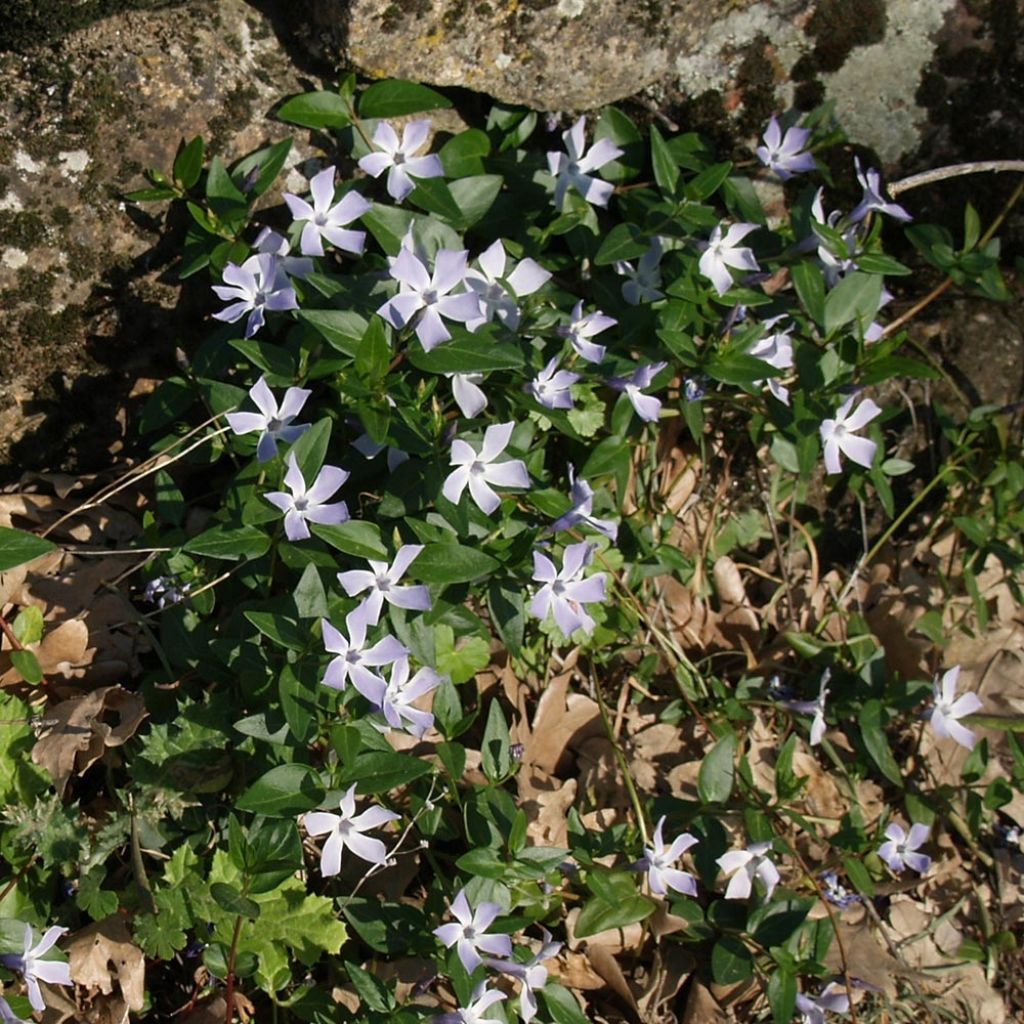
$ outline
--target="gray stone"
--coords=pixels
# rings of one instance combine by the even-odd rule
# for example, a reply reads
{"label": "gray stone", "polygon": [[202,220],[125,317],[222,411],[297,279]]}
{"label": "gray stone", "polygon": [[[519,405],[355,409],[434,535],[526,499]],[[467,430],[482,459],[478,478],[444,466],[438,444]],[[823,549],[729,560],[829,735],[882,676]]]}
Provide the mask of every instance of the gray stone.
{"label": "gray stone", "polygon": [[[146,186],[141,170],[151,166],[169,172],[180,139],[202,133],[211,150],[229,162],[262,144],[289,135],[288,127],[268,120],[267,112],[282,96],[305,88],[266,19],[240,0],[200,0],[181,7],[123,13],[66,36],[59,44],[21,54],[0,54],[0,305],[4,318],[0,339],[0,460],[24,450],[35,465],[76,465],[83,446],[115,443],[117,427],[96,405],[110,407],[119,387],[130,388],[132,378],[172,370],[174,346],[193,334],[204,312],[183,307],[174,275],[166,273],[181,244],[181,228],[163,223],[164,204],[134,207],[121,200],[124,192]],[[305,154],[293,150],[293,163]]]}

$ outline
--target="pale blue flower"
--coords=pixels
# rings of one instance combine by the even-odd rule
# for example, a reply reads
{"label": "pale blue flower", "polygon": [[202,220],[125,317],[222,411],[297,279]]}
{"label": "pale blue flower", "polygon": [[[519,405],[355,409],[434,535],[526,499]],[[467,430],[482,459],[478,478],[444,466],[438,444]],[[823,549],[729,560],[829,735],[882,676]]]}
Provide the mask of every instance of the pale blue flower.
{"label": "pale blue flower", "polygon": [[771,848],[771,842],[761,842],[752,844],[744,850],[729,851],[718,858],[716,862],[723,872],[732,876],[725,893],[725,899],[745,899],[750,896],[754,879],[759,879],[765,886],[766,898],[770,898],[780,879],[778,870],[768,855]]}
{"label": "pale blue flower", "polygon": [[494,956],[509,957],[513,951],[509,935],[487,935],[487,930],[501,913],[501,906],[492,902],[482,902],[475,910],[471,909],[463,888],[451,903],[450,910],[456,921],[438,927],[432,931],[447,949],[454,946],[461,962],[467,973],[472,974],[483,962],[479,951],[481,950]]}
{"label": "pale blue flower", "polygon": [[568,464],[568,478],[570,486],[570,508],[550,527],[553,533],[572,529],[579,525],[585,525],[606,537],[613,543],[617,540],[617,524],[611,521],[594,517],[592,513],[594,491],[586,480],[575,478],[574,465]]}
{"label": "pale blue flower", "polygon": [[525,464],[519,459],[495,462],[508,446],[515,424],[508,423],[490,425],[485,432],[481,449],[478,453],[469,443],[457,438],[452,442],[450,464],[456,467],[446,478],[442,487],[442,495],[454,504],[458,503],[467,485],[474,503],[487,515],[491,515],[499,506],[501,500],[491,486],[529,488],[529,477]]}
{"label": "pale blue flower", "polygon": [[800,1024],[825,1024],[825,1012],[844,1013],[849,1010],[849,999],[844,986],[834,982],[829,982],[821,990],[818,996],[811,997],[799,992],[796,997],[796,1010],[800,1015]]}
{"label": "pale blue flower", "polygon": [[850,214],[850,220],[855,223],[864,219],[870,211],[876,211],[893,217],[898,220],[906,222],[913,220],[912,216],[900,205],[883,197],[879,171],[875,169],[862,170],[859,158],[855,158],[856,176],[863,189],[862,199]]}
{"label": "pale blue flower", "polygon": [[646,871],[651,892],[659,896],[666,896],[668,889],[695,897],[697,894],[696,881],[692,875],[673,866],[686,850],[697,844],[698,839],[689,833],[682,833],[666,847],[663,837],[663,829],[666,817],[662,816],[657,823],[650,846],[644,848],[644,854],[637,866]]}
{"label": "pale blue flower", "polygon": [[340,872],[343,849],[347,848],[357,857],[378,867],[383,866],[387,859],[386,846],[379,840],[367,837],[362,833],[399,819],[400,815],[378,806],[373,806],[356,815],[355,783],[341,796],[340,805],[341,815],[323,811],[308,812],[303,818],[303,826],[309,836],[329,835],[322,849],[320,870],[323,877],[335,876]]}
{"label": "pale blue flower", "polygon": [[895,874],[900,874],[907,866],[922,876],[930,868],[931,858],[916,851],[927,842],[930,832],[930,827],[922,824],[912,824],[909,834],[898,823],[892,822],[885,829],[886,842],[882,843],[877,852],[879,856]]}
{"label": "pale blue flower", "polygon": [[37,944],[33,945],[34,939],[32,925],[25,923],[23,952],[19,954],[5,954],[0,957],[0,962],[4,967],[22,974],[26,985],[30,1004],[35,1011],[40,1012],[47,1008],[38,982],[68,986],[72,985],[69,965],[65,960],[42,959],[43,955],[53,948],[58,939],[68,931],[65,927],[49,927]]}
{"label": "pale blue flower", "polygon": [[583,301],[579,300],[572,311],[569,325],[557,327],[557,333],[561,336],[569,339],[573,347],[580,356],[588,362],[599,363],[605,357],[606,347],[592,342],[590,338],[616,325],[618,321],[599,310],[583,315]]}
{"label": "pale blue flower", "polygon": [[637,414],[644,422],[658,422],[662,402],[657,398],[643,393],[643,389],[649,387],[658,373],[666,367],[667,363],[660,362],[639,367],[628,377],[610,379],[609,386],[616,390],[625,393]]}
{"label": "pale blue flower", "polygon": [[433,726],[434,716],[429,712],[416,708],[414,702],[437,688],[442,681],[441,677],[431,668],[423,667],[409,679],[410,669],[408,658],[402,657],[394,660],[388,682],[373,674],[352,678],[358,691],[382,714],[389,727],[408,732],[419,740]]}
{"label": "pale blue flower", "polygon": [[291,493],[279,492],[269,492],[264,497],[284,513],[284,529],[289,541],[307,540],[311,534],[306,521],[322,524],[336,524],[347,521],[349,517],[347,505],[344,501],[327,504],[328,500],[348,479],[349,473],[341,468],[324,465],[311,486],[307,487],[293,451],[289,451],[286,461],[287,470],[283,481]]}
{"label": "pale blue flower", "polygon": [[372,141],[378,150],[363,157],[358,162],[359,168],[375,179],[388,170],[387,191],[397,202],[401,202],[416,186],[416,178],[426,179],[443,176],[443,167],[440,158],[435,154],[413,156],[426,143],[430,128],[430,119],[409,122],[404,128],[401,142],[392,126],[386,121],[378,122]]}
{"label": "pale blue flower", "polygon": [[471,995],[469,1006],[457,1010],[453,1012],[440,1014],[433,1018],[434,1024],[487,1024],[485,1022],[500,1021],[500,1018],[494,1018],[486,1015],[488,1010],[495,1004],[506,999],[506,994],[496,989],[487,989],[487,982],[483,981],[475,987]]}
{"label": "pale blue flower", "polygon": [[271,461],[277,455],[277,441],[292,444],[309,428],[310,424],[293,424],[293,420],[301,411],[312,391],[294,387],[287,389],[280,406],[262,375],[248,392],[260,413],[232,412],[224,415],[233,432],[237,435],[260,431],[260,435],[257,445],[257,459],[261,462]]}
{"label": "pale blue flower", "polygon": [[371,679],[382,681],[371,669],[391,664],[407,656],[409,652],[394,636],[388,634],[371,646],[367,646],[368,608],[364,602],[346,616],[347,638],[326,619],[321,620],[323,642],[326,651],[336,655],[329,664],[322,680],[323,685],[342,691],[350,678],[357,685]]}
{"label": "pale blue flower", "polygon": [[323,242],[324,238],[342,251],[361,256],[365,245],[365,232],[347,229],[346,226],[367,212],[373,205],[356,191],[347,192],[338,202],[334,202],[335,167],[331,165],[315,175],[310,181],[312,204],[290,193],[284,193],[283,197],[295,222],[303,224],[300,240],[300,250],[306,256],[324,256]]}
{"label": "pale blue flower", "polygon": [[662,285],[660,266],[662,255],[662,245],[659,237],[655,236],[635,267],[630,261],[617,261],[612,265],[616,273],[627,278],[621,286],[622,295],[626,302],[632,305],[639,305],[646,302],[653,302],[665,297],[660,289]]}
{"label": "pale blue flower", "polygon": [[623,151],[607,138],[596,141],[587,152],[585,137],[586,118],[582,115],[573,126],[562,135],[567,152],[548,152],[547,157],[550,173],[555,176],[554,204],[557,211],[562,211],[567,190],[572,187],[589,203],[605,207],[614,191],[614,185],[592,176],[593,172],[622,155]]}
{"label": "pale blue flower", "polygon": [[541,947],[535,955],[524,964],[511,960],[483,959],[486,966],[516,978],[521,982],[519,1001],[519,1015],[524,1024],[529,1024],[538,1011],[537,991],[543,989],[548,979],[548,970],[543,966],[543,962],[556,957],[564,944],[552,940],[552,934],[545,928],[541,927],[543,937]]}
{"label": "pale blue flower", "polygon": [[526,387],[539,404],[549,409],[573,409],[571,386],[579,380],[579,375],[566,370],[557,369],[559,360],[555,355]]}
{"label": "pale blue flower", "polygon": [[520,320],[520,310],[516,300],[535,293],[551,278],[551,274],[532,259],[526,258],[520,261],[507,273],[507,254],[500,238],[481,253],[477,260],[479,269],[469,268],[464,275],[464,284],[477,295],[480,309],[479,316],[467,322],[467,329],[473,330],[497,317],[500,322],[510,330],[517,330]]}
{"label": "pale blue flower", "polygon": [[737,244],[747,235],[758,229],[759,225],[750,223],[739,223],[731,225],[723,237],[721,222],[713,230],[706,243],[702,243],[703,251],[698,264],[701,274],[710,280],[718,295],[724,295],[734,284],[730,268],[749,271],[756,271],[760,269],[751,249]]}
{"label": "pale blue flower", "polygon": [[777,119],[773,115],[763,137],[763,144],[756,149],[757,158],[782,181],[787,180],[796,174],[815,170],[814,157],[804,149],[811,134],[809,130],[795,126],[791,127],[783,134]]}
{"label": "pale blue flower", "polygon": [[973,750],[976,740],[974,733],[957,721],[982,709],[983,703],[975,693],[969,692],[957,697],[956,690],[961,666],[955,666],[942,675],[941,684],[937,678],[933,684],[933,698],[934,704],[930,717],[930,726],[938,738],[953,738],[955,742],[969,750]]}
{"label": "pale blue flower", "polygon": [[530,602],[530,614],[542,621],[546,620],[550,614],[563,635],[569,639],[578,628],[590,635],[595,627],[595,622],[583,606],[590,603],[603,602],[606,596],[606,574],[602,571],[585,578],[582,574],[591,561],[594,548],[585,541],[565,547],[562,567],[559,571],[547,556],[537,551],[533,553],[534,571],[532,579],[542,584]]}
{"label": "pale blue flower", "polygon": [[426,611],[432,607],[429,591],[425,585],[398,585],[412,563],[424,549],[423,545],[403,545],[399,548],[391,565],[383,561],[368,559],[370,570],[350,570],[337,574],[337,579],[349,596],[355,596],[369,589],[369,594],[360,607],[366,607],[366,620],[369,625],[377,625],[384,602],[404,609]]}
{"label": "pale blue flower", "polygon": [[857,395],[851,395],[837,410],[834,418],[825,418],[818,429],[823,444],[825,468],[828,474],[841,473],[840,453],[844,454],[854,462],[866,468],[871,467],[877,445],[874,441],[856,436],[854,432],[861,429],[882,412],[881,408],[870,398],[864,400],[856,410],[851,410]]}
{"label": "pale blue flower", "polygon": [[239,266],[229,261],[222,272],[223,285],[212,285],[213,290],[222,301],[236,300],[224,309],[212,314],[217,320],[235,323],[248,312],[245,333],[246,339],[254,336],[265,323],[265,311],[285,311],[298,309],[298,302],[294,291],[276,256],[268,253],[256,253]]}

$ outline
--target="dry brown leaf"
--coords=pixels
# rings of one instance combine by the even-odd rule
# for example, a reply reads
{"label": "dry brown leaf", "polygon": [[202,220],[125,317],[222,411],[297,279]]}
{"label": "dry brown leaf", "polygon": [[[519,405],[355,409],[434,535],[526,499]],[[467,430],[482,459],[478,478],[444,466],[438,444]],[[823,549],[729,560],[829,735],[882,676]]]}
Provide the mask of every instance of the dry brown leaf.
{"label": "dry brown leaf", "polygon": [[567,775],[571,766],[569,760],[569,752],[590,736],[603,735],[599,709],[595,701],[583,695],[568,692],[572,672],[566,671],[550,681],[539,699],[528,738],[524,742],[523,763],[537,768],[549,775]]}
{"label": "dry brown leaf", "polygon": [[630,1009],[639,1015],[639,1008],[634,994],[618,962],[606,946],[599,943],[592,943],[588,938],[586,948],[586,953],[596,972]]}
{"label": "dry brown leaf", "polygon": [[[222,994],[217,994],[200,1002],[190,1014],[183,1020],[182,1024],[224,1024],[227,1010],[226,1001]],[[236,990],[234,995],[236,1012],[243,1024],[255,1019],[255,1007],[244,994]]]}
{"label": "dry brown leaf", "polygon": [[690,989],[685,1009],[680,1024],[727,1024],[728,1016],[712,995],[708,988],[699,982],[694,982]]}
{"label": "dry brown leaf", "polygon": [[48,771],[54,781],[58,794],[62,796],[72,775],[82,773],[104,754],[107,748],[122,745],[133,735],[147,713],[141,698],[119,687],[103,687],[83,697],[64,701],[47,711],[47,717],[56,723],[39,738],[32,750],[32,760]]}
{"label": "dry brown leaf", "polygon": [[142,950],[134,944],[123,919],[116,914],[76,932],[67,947],[71,977],[75,983],[91,991],[97,991],[108,996],[112,994],[116,983],[128,1008],[139,1012],[145,1004],[145,960]]}
{"label": "dry brown leaf", "polygon": [[593,968],[590,961],[582,951],[563,950],[558,957],[546,963],[551,977],[570,990],[581,991],[594,991],[604,987],[604,980]]}
{"label": "dry brown leaf", "polygon": [[545,774],[535,767],[524,765],[518,774],[519,805],[527,818],[527,837],[529,845],[568,848],[568,837],[567,813],[576,799],[577,783],[575,779],[559,780]]}
{"label": "dry brown leaf", "polygon": [[642,994],[638,997],[637,1002],[642,1020],[656,1024],[663,1021],[667,1023],[676,1020],[667,1004],[674,999],[685,981],[693,973],[695,962],[693,955],[678,945],[666,944],[655,949],[647,976],[642,986]]}

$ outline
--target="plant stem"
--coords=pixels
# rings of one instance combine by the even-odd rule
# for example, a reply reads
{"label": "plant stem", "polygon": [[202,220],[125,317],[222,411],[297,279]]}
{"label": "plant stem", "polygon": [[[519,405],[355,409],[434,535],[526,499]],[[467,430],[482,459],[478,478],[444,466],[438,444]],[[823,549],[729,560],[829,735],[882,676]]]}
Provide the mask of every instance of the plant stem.
{"label": "plant stem", "polygon": [[931,183],[956,177],[978,173],[993,172],[997,173],[1010,172],[1024,173],[1024,160],[991,160],[965,163],[936,168],[906,177],[898,181],[889,184],[888,191],[894,197],[903,192]]}
{"label": "plant stem", "polygon": [[243,919],[242,915],[237,915],[234,927],[227,967],[225,1002],[225,1024],[233,1024],[234,1016],[235,988],[235,966]]}

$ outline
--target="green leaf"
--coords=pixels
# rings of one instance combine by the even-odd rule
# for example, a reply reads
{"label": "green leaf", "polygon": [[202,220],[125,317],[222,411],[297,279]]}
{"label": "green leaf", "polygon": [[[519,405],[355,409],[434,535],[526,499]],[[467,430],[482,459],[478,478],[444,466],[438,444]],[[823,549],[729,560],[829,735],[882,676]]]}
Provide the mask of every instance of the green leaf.
{"label": "green leaf", "polygon": [[159,201],[176,198],[179,194],[174,189],[165,187],[159,188],[146,188],[132,191],[124,194],[123,198],[127,201],[132,202],[150,202]]}
{"label": "green leaf", "polygon": [[891,751],[885,729],[890,717],[888,712],[878,699],[870,699],[862,707],[859,717],[860,735],[869,754],[876,765],[888,779],[898,786],[903,788],[903,777]]}
{"label": "green leaf", "polygon": [[911,269],[893,258],[881,253],[864,253],[857,256],[856,262],[859,269],[868,273],[890,276],[905,276],[911,274]]}
{"label": "green leaf", "polygon": [[279,346],[253,338],[248,339],[233,339],[229,341],[230,345],[245,356],[252,364],[265,373],[291,379],[295,372],[295,366],[292,357]]}
{"label": "green leaf", "polygon": [[613,436],[604,439],[594,447],[579,474],[580,478],[590,480],[594,477],[609,474],[617,473],[623,464],[628,461],[629,453],[629,447],[627,442],[621,438]]}
{"label": "green leaf", "polygon": [[539,990],[549,1014],[554,1024],[589,1024],[589,1020],[581,1010],[574,995],[568,989],[556,983],[549,983]]}
{"label": "green leaf", "polygon": [[55,549],[56,544],[23,531],[6,527],[0,527],[0,573],[33,560]]}
{"label": "green leaf", "polygon": [[630,118],[616,107],[608,106],[603,109],[594,132],[594,140],[609,139],[623,151],[621,156],[603,165],[600,175],[607,181],[618,184],[635,177],[641,171],[644,161],[644,150],[642,136]]}
{"label": "green leaf", "polygon": [[726,935],[717,941],[711,950],[711,970],[713,980],[720,985],[730,985],[747,980],[753,975],[754,967],[752,953],[738,937]]}
{"label": "green leaf", "polygon": [[389,118],[426,111],[452,107],[451,102],[444,96],[431,88],[414,82],[398,79],[376,82],[365,89],[359,98],[359,113],[362,118]]}
{"label": "green leaf", "polygon": [[454,226],[458,226],[462,218],[462,213],[446,183],[440,178],[415,178],[416,186],[409,196],[410,201]]}
{"label": "green leaf", "polygon": [[439,624],[434,628],[436,655],[435,667],[440,674],[449,676],[454,684],[463,683],[474,677],[476,672],[486,667],[490,662],[490,647],[486,640],[479,636],[463,637],[456,646],[453,630],[449,625]]}
{"label": "green leaf", "polygon": [[333,348],[345,355],[355,357],[369,325],[365,317],[352,310],[325,310],[303,309],[298,311],[298,318],[316,329]]}
{"label": "green leaf", "polygon": [[380,560],[388,559],[388,552],[383,543],[379,527],[372,522],[351,520],[340,524],[310,524],[313,533],[332,547],[356,558]]}
{"label": "green leaf", "polygon": [[667,195],[674,195],[679,178],[680,172],[678,164],[667,147],[665,141],[657,127],[653,123],[650,128],[651,155],[654,172],[655,180],[660,190]]}
{"label": "green leaf", "polygon": [[796,744],[796,733],[790,735],[782,747],[776,760],[774,777],[776,791],[781,801],[789,801],[800,792],[806,782],[806,777],[796,775],[793,770],[792,765]]}
{"label": "green leaf", "polygon": [[798,296],[806,312],[819,327],[824,327],[825,317],[825,301],[826,291],[824,277],[820,269],[808,260],[804,260],[791,267],[790,274]]}
{"label": "green leaf", "polygon": [[701,172],[684,187],[684,194],[691,200],[701,201],[711,196],[722,184],[727,178],[732,169],[732,163],[728,161],[712,165]]}
{"label": "green leaf", "polygon": [[15,636],[22,645],[29,645],[37,643],[42,639],[44,624],[42,612],[37,606],[31,605],[22,610],[17,616],[12,624],[12,630]]}
{"label": "green leaf", "polygon": [[284,166],[291,149],[292,141],[289,137],[276,143],[260,149],[239,161],[232,170],[232,177],[241,190],[246,182],[251,180],[250,175],[254,177],[245,193],[250,201],[264,194],[271,186]]}
{"label": "green leaf", "polygon": [[581,939],[610,929],[621,928],[646,918],[654,911],[655,905],[653,901],[639,894],[635,894],[611,903],[597,896],[586,902],[578,917],[573,934]]}
{"label": "green leaf", "polygon": [[867,898],[873,898],[875,894],[875,887],[869,871],[862,861],[853,857],[843,857],[842,862],[848,878],[858,893]]}
{"label": "green leaf", "polygon": [[292,618],[279,612],[246,611],[245,616],[263,635],[282,647],[286,647],[294,651],[304,651],[309,644],[309,633]]}
{"label": "green leaf", "polygon": [[329,613],[326,592],[317,567],[308,562],[292,592],[292,596],[299,616],[303,618],[318,618],[327,617]]}
{"label": "green leaf", "polygon": [[767,993],[774,1024],[789,1024],[793,1017],[797,992],[797,984],[794,972],[780,967],[773,972],[768,983]]}
{"label": "green leaf", "polygon": [[428,352],[417,343],[411,345],[408,351],[408,359],[416,368],[433,373],[467,373],[519,368],[525,364],[525,359],[519,346],[514,339],[509,339],[496,324],[484,325],[473,334],[456,324],[448,324],[452,338]]}
{"label": "green leaf", "polygon": [[176,182],[186,189],[193,187],[199,179],[202,169],[204,157],[204,143],[202,137],[197,135],[189,143],[185,144],[183,139],[174,161],[172,173]]}
{"label": "green leaf", "polygon": [[217,559],[232,560],[259,558],[270,549],[270,538],[257,527],[238,524],[219,524],[193,538],[184,545],[183,550],[189,553]]}
{"label": "green leaf", "polygon": [[288,764],[275,767],[261,777],[248,788],[236,802],[236,809],[272,817],[290,817],[311,810],[321,804],[325,796],[325,792],[315,771],[310,766],[299,764]]}
{"label": "green leaf", "polygon": [[381,317],[375,316],[371,320],[355,353],[355,367],[358,374],[370,383],[374,383],[385,376],[389,367],[391,356],[387,325]]}
{"label": "green leaf", "polygon": [[488,608],[491,620],[501,640],[512,655],[517,658],[522,650],[524,640],[526,619],[524,594],[522,587],[492,580],[489,584],[487,594]]}
{"label": "green leaf", "polygon": [[372,795],[388,791],[407,784],[430,773],[432,769],[430,763],[415,757],[410,754],[392,751],[371,751],[358,756],[351,768],[343,772],[345,785],[357,783],[357,792],[364,795]]}
{"label": "green leaf", "polygon": [[325,417],[317,421],[294,442],[290,451],[293,455],[307,487],[312,485],[324,463],[330,440],[333,424],[331,418]]}
{"label": "green leaf", "polygon": [[42,682],[43,674],[36,655],[30,651],[10,651],[10,658],[12,665],[25,682],[32,685]]}
{"label": "green leaf", "polygon": [[634,223],[618,223],[606,236],[594,258],[595,265],[608,265],[621,260],[633,260],[645,254],[650,246],[650,240]]}
{"label": "green leaf", "polygon": [[448,542],[436,542],[427,544],[414,563],[415,574],[424,582],[436,584],[446,584],[470,582],[488,575],[496,570],[500,563],[493,557],[475,548]]}
{"label": "green leaf", "polygon": [[482,132],[479,128],[469,128],[451,138],[438,150],[446,178],[465,178],[484,173],[484,158],[491,155],[491,141],[486,132]]}
{"label": "green leaf", "polygon": [[504,179],[499,175],[478,175],[453,182],[449,187],[451,195],[460,213],[454,225],[464,231],[476,224],[483,218],[490,209],[501,190]]}
{"label": "green leaf", "polygon": [[275,114],[278,120],[312,129],[341,129],[347,127],[351,122],[347,104],[344,98],[336,93],[324,91],[315,91],[292,97],[279,106]]}
{"label": "green leaf", "polygon": [[731,733],[720,739],[702,761],[698,776],[698,793],[703,803],[723,803],[728,800],[733,788],[735,772],[734,760],[737,746],[737,737]]}
{"label": "green leaf", "polygon": [[498,700],[493,698],[490,703],[486,725],[481,748],[481,766],[488,780],[495,783],[505,779],[512,772],[512,761],[510,751],[510,739],[509,728]]}
{"label": "green leaf", "polygon": [[215,882],[210,887],[211,895],[220,908],[229,913],[255,920],[260,917],[260,907],[256,902],[243,896],[235,887],[225,883]]}
{"label": "green leaf", "polygon": [[883,279],[879,275],[855,272],[846,276],[835,285],[825,298],[824,315],[824,327],[826,334],[830,334],[849,323],[856,321],[866,326],[873,319],[879,308]]}

